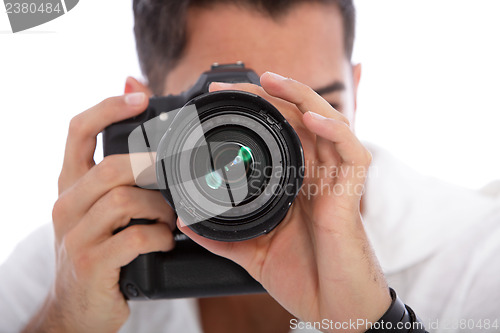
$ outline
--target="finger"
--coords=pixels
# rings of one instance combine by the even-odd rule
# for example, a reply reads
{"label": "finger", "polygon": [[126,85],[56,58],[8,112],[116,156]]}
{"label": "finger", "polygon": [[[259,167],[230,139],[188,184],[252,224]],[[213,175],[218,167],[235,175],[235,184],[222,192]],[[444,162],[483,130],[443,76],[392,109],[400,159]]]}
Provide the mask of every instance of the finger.
{"label": "finger", "polygon": [[81,221],[69,232],[79,235],[77,242],[80,244],[99,243],[110,237],[116,229],[126,226],[132,219],[147,219],[167,224],[172,231],[175,227],[175,214],[173,210],[165,201],[160,192],[128,186],[120,186],[113,189],[107,193],[93,205]]}
{"label": "finger", "polygon": [[[241,91],[245,91],[259,96],[265,99],[276,107],[278,110],[283,111],[289,110],[291,105],[299,115],[302,115],[300,111],[296,107],[293,103],[283,100],[284,99],[274,97],[270,95],[260,86],[254,84],[246,83],[234,83],[216,82],[212,82],[209,87],[209,91],[213,92],[225,90]],[[287,118],[287,120],[291,120]]]}
{"label": "finger", "polygon": [[148,225],[134,225],[126,228],[110,238],[99,246],[98,250],[104,257],[100,263],[105,267],[119,268],[128,264],[139,255],[152,252],[163,251],[167,251],[172,250],[175,244],[172,232],[166,224],[159,223]]}
{"label": "finger", "polygon": [[[225,90],[239,90],[249,92],[259,96],[271,103],[287,120],[301,138],[306,135],[307,135],[302,120],[303,113],[292,103],[279,98],[274,97],[270,95],[261,87],[254,84],[244,83],[230,83],[212,82],[209,88],[210,92]],[[307,143],[307,139],[303,143]]]}
{"label": "finger", "polygon": [[177,226],[179,230],[191,239],[208,250],[214,253],[219,255],[223,255],[229,252],[235,243],[231,242],[223,242],[210,239],[201,236],[196,233],[192,230],[179,218],[177,220]]}
{"label": "finger", "polygon": [[252,239],[235,242],[230,242],[218,241],[206,238],[199,235],[192,230],[179,218],[177,220],[177,226],[181,232],[182,232],[192,240],[201,246],[213,253],[233,261],[242,267],[255,279],[262,282],[261,270],[267,251],[269,242],[270,234],[263,235]]}
{"label": "finger", "polygon": [[192,230],[179,218],[177,220],[177,225],[178,229],[192,240],[212,253],[222,256],[231,260],[246,268],[248,265],[248,253],[251,253],[254,247],[256,239],[252,239],[238,242],[228,242],[212,240],[201,236]]}
{"label": "finger", "polygon": [[122,185],[135,185],[134,177],[131,169],[129,155],[124,154],[122,155],[111,155],[104,158],[102,162],[92,168],[79,179],[71,188],[60,195],[53,208],[53,217],[54,229],[56,236],[62,236],[69,230],[76,225],[77,221],[81,219],[95,202],[106,193],[115,187]]}
{"label": "finger", "polygon": [[344,115],[337,111],[325,100],[312,89],[306,85],[294,80],[286,78],[274,73],[266,72],[261,77],[261,83],[262,87],[269,95],[283,99],[296,105],[302,113],[313,111],[324,116],[342,121],[349,125],[349,121]]}
{"label": "finger", "polygon": [[263,89],[257,85],[249,83],[236,83],[216,82],[212,82],[209,87],[209,92],[212,92],[224,90],[238,90],[250,92],[260,96],[263,97],[262,95],[267,95]]}
{"label": "finger", "polygon": [[66,146],[60,185],[60,193],[71,185],[94,165],[93,158],[95,148],[97,135],[107,127],[113,123],[135,116],[144,111],[148,103],[145,93],[133,93],[122,96],[108,98],[97,105],[74,117],[71,121]]}
{"label": "finger", "polygon": [[335,149],[338,153],[343,163],[354,166],[358,165],[367,167],[371,161],[371,155],[354,134],[345,122],[334,119],[324,117],[318,114],[312,112],[308,112],[303,116],[304,123],[311,132],[335,144]]}
{"label": "finger", "polygon": [[330,140],[326,139],[321,136],[317,135],[316,138],[316,155],[318,159],[321,164],[326,165],[333,167],[337,167],[337,166],[342,160],[335,148],[334,144]]}

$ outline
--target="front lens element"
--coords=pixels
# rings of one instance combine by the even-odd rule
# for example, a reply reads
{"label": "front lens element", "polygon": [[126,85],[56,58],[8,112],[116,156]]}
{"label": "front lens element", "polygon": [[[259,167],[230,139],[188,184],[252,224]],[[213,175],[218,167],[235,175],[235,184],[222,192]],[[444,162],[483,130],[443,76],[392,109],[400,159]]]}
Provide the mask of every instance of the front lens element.
{"label": "front lens element", "polygon": [[206,134],[206,141],[209,149],[196,149],[191,160],[194,167],[194,179],[198,179],[198,185],[204,195],[215,203],[227,206],[234,207],[253,200],[266,186],[270,171],[270,154],[264,142],[253,132],[249,129],[237,126],[220,126]]}

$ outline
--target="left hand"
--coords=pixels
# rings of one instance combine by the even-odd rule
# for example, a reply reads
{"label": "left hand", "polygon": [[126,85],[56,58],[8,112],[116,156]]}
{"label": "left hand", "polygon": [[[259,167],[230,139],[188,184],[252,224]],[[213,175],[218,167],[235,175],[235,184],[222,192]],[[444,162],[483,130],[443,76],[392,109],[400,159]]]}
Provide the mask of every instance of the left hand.
{"label": "left hand", "polygon": [[[278,108],[298,134],[304,149],[306,167],[303,187],[285,218],[274,230],[260,237],[240,242],[220,242],[201,237],[178,221],[179,229],[200,245],[217,254],[233,260],[244,268],[286,309],[301,320],[309,322],[320,322],[325,319],[334,323],[348,323],[359,319],[375,323],[385,312],[391,303],[391,299],[386,281],[364,231],[360,210],[360,202],[368,168],[371,161],[371,155],[351,131],[348,120],[307,85],[266,72],[261,78],[261,87],[250,84],[229,84],[215,83],[211,85],[211,91],[222,90],[244,90],[261,96]],[[343,328],[343,332],[365,332],[366,326],[358,329]],[[335,331],[332,326],[327,331]]]}

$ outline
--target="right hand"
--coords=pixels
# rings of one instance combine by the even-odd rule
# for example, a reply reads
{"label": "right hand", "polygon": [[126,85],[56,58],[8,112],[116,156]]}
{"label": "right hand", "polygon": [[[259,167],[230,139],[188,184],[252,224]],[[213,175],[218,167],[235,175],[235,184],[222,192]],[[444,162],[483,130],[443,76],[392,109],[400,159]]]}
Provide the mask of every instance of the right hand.
{"label": "right hand", "polygon": [[[96,166],[93,159],[97,135],[110,124],[132,117],[144,111],[148,103],[147,96],[141,92],[107,99],[72,119],[70,126],[62,171],[59,178],[59,197],[53,208],[53,219],[56,247],[56,275],[52,290],[40,312],[31,321],[25,331],[64,332],[116,332],[128,318],[129,310],[127,303],[119,289],[119,276],[121,267],[128,264],[140,254],[158,251],[169,251],[174,245],[172,233],[175,223],[175,214],[158,192],[134,187],[134,178],[128,155],[110,155]],[[114,235],[113,231],[128,224],[130,220],[138,218],[154,220],[160,223],[149,225],[133,225]]]}

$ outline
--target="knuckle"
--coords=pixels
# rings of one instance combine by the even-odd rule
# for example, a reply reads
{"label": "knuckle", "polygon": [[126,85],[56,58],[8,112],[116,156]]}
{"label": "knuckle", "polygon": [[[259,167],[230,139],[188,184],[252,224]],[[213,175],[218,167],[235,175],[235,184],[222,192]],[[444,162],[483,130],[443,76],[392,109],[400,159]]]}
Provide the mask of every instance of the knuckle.
{"label": "knuckle", "polygon": [[138,249],[142,249],[147,243],[147,236],[143,229],[138,226],[131,226],[126,229],[127,231],[127,236],[126,243],[133,248]]}
{"label": "knuckle", "polygon": [[56,230],[60,229],[61,226],[63,222],[66,218],[67,216],[67,208],[68,206],[66,201],[68,201],[63,197],[59,197],[55,203],[54,204],[52,211],[52,218],[54,226]]}
{"label": "knuckle", "polygon": [[130,189],[124,186],[118,186],[120,187],[113,188],[109,193],[109,204],[113,206],[113,207],[124,208],[129,207],[132,202],[131,197]]}
{"label": "knuckle", "polygon": [[62,172],[58,178],[58,188],[60,193],[65,189],[67,182],[65,175],[64,176]]}
{"label": "knuckle", "polygon": [[86,251],[79,251],[74,255],[73,262],[73,266],[75,274],[77,278],[85,278],[89,275],[92,270],[93,265],[94,261],[92,256],[91,256],[90,252]]}
{"label": "knuckle", "polygon": [[83,136],[88,132],[88,128],[86,127],[86,123],[83,118],[82,114],[77,115],[71,119],[69,126],[69,135],[73,136],[74,135],[78,135]]}

